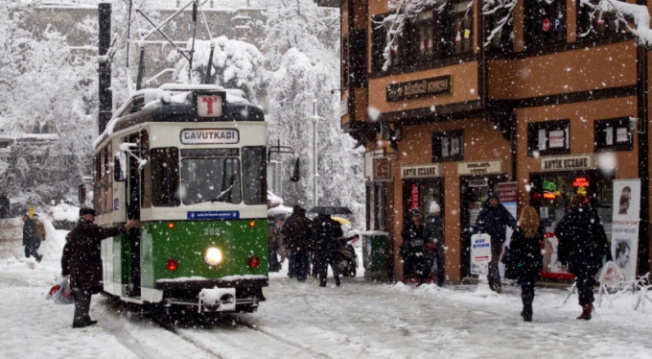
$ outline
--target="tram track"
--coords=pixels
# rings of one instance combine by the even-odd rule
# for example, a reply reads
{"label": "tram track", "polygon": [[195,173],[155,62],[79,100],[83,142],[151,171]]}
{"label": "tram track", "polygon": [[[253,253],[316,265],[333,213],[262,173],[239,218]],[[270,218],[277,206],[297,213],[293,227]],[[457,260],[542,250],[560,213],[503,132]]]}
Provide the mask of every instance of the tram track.
{"label": "tram track", "polygon": [[[227,315],[214,323],[206,326],[185,328],[185,324],[181,327],[168,321],[153,318],[153,322],[163,329],[173,334],[185,342],[195,347],[209,356],[222,359],[240,357],[244,354],[253,355],[255,350],[260,352],[254,354],[259,357],[278,358],[283,357],[332,359],[333,357],[302,344],[285,338],[280,335],[265,330],[235,315]],[[255,347],[251,343],[256,343]]]}

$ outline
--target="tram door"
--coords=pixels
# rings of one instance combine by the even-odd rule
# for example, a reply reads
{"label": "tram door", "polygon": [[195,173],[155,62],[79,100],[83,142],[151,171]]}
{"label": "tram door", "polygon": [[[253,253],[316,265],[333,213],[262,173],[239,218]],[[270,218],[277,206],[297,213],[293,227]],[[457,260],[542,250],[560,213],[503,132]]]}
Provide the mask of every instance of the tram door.
{"label": "tram door", "polygon": [[[128,181],[127,200],[127,211],[128,219],[140,219],[142,176],[143,171],[140,167],[139,161],[129,155],[129,163],[128,167],[129,171],[127,181]],[[141,245],[140,231],[137,229],[133,229],[128,232],[129,247],[130,277],[130,282],[128,288],[128,295],[138,297],[141,295],[141,277],[140,273],[141,257]],[[148,150],[148,137],[147,132],[143,131],[129,136],[128,142],[136,144],[135,153],[136,157],[143,159],[147,156]]]}
{"label": "tram door", "polygon": [[473,176],[460,178],[461,194],[461,247],[460,256],[461,254],[461,273],[462,277],[466,277],[471,276],[470,267],[470,250],[471,236],[474,232],[477,218],[483,207],[489,193],[492,192],[497,193],[497,189],[498,183],[506,181],[505,175],[495,175],[493,176]]}

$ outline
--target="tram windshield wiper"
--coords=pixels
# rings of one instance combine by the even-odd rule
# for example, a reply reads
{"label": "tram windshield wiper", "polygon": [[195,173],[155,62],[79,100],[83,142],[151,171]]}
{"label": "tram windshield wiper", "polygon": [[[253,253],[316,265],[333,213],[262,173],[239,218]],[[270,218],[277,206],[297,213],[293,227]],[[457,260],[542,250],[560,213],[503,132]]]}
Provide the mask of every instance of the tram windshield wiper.
{"label": "tram windshield wiper", "polygon": [[221,201],[223,197],[231,191],[235,185],[235,182],[233,182],[227,189],[223,191],[216,197],[212,199],[211,198],[211,203],[218,201]]}

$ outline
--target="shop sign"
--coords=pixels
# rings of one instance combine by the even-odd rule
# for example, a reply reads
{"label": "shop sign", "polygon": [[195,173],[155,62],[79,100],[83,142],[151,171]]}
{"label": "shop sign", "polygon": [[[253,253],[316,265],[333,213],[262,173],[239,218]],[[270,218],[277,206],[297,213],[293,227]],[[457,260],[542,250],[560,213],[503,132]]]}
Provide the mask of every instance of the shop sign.
{"label": "shop sign", "polygon": [[586,154],[582,155],[561,156],[555,157],[548,157],[541,160],[541,171],[566,171],[575,170],[590,169],[594,168],[594,162],[592,154]]}
{"label": "shop sign", "polygon": [[373,181],[392,181],[392,172],[391,159],[386,157],[379,158],[373,158]]}
{"label": "shop sign", "polygon": [[498,184],[498,195],[501,202],[516,202],[517,198],[518,182],[505,182]]}
{"label": "shop sign", "polygon": [[364,172],[365,178],[371,182],[374,178],[374,173],[375,171],[374,166],[373,159],[377,158],[386,157],[385,149],[377,149],[379,150],[368,151],[364,153]]}
{"label": "shop sign", "polygon": [[573,185],[575,187],[588,187],[590,183],[585,177],[578,177],[574,180]]}
{"label": "shop sign", "polygon": [[417,185],[416,184],[412,184],[411,189],[411,207],[412,209],[417,208],[419,208],[419,189]]}
{"label": "shop sign", "polygon": [[458,175],[472,175],[495,174],[502,173],[503,171],[502,161],[492,160],[494,161],[490,161],[468,162],[462,162],[458,164]]}
{"label": "shop sign", "polygon": [[446,75],[414,81],[390,84],[386,88],[386,98],[387,102],[423,97],[432,96],[451,93],[451,75]]}
{"label": "shop sign", "polygon": [[439,164],[430,164],[426,165],[401,166],[401,179],[418,178],[441,177],[441,169]]}

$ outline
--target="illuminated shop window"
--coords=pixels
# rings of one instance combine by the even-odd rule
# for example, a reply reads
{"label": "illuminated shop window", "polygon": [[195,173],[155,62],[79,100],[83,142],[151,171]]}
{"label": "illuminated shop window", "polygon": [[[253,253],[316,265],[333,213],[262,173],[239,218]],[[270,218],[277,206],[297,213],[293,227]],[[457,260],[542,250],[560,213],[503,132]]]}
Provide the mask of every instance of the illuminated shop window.
{"label": "illuminated shop window", "polygon": [[433,162],[460,161],[464,159],[464,130],[458,130],[454,131],[435,132],[433,135]]}
{"label": "illuminated shop window", "polygon": [[596,121],[594,125],[595,141],[595,147],[596,151],[619,151],[632,150],[633,146],[632,133],[630,125],[631,122],[629,117],[620,118]]}
{"label": "illuminated shop window", "polygon": [[528,124],[528,156],[535,157],[549,155],[566,154],[570,153],[570,133],[569,120],[560,120],[556,121],[537,122]]}

